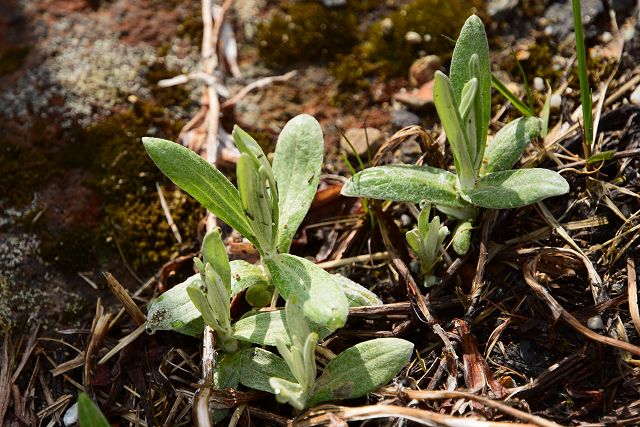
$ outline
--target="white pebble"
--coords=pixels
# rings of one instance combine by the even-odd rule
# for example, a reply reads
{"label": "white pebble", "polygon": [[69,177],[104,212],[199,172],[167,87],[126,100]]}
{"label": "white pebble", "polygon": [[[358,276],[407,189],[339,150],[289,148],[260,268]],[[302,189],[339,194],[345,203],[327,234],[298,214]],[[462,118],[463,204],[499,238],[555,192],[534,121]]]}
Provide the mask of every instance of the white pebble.
{"label": "white pebble", "polygon": [[562,101],[561,95],[556,93],[551,95],[550,104],[550,108],[554,110],[560,109]]}
{"label": "white pebble", "polygon": [[602,42],[606,43],[610,42],[613,38],[612,34],[609,32],[604,32],[601,36],[601,38]]}
{"label": "white pebble", "polygon": [[540,92],[544,91],[545,88],[544,81],[541,77],[535,77],[533,81],[533,83],[535,90]]}
{"label": "white pebble", "polygon": [[604,323],[602,317],[599,315],[597,315],[592,317],[587,320],[587,327],[593,330],[600,330],[604,328]]}
{"label": "white pebble", "polygon": [[629,98],[630,102],[636,105],[640,105],[640,85],[634,89]]}
{"label": "white pebble", "polygon": [[420,34],[414,31],[410,31],[405,34],[405,40],[410,43],[413,44],[417,44],[422,42],[422,38]]}
{"label": "white pebble", "polygon": [[70,407],[68,409],[65,413],[63,417],[63,422],[66,427],[68,427],[77,423],[78,421],[78,406],[77,402]]}

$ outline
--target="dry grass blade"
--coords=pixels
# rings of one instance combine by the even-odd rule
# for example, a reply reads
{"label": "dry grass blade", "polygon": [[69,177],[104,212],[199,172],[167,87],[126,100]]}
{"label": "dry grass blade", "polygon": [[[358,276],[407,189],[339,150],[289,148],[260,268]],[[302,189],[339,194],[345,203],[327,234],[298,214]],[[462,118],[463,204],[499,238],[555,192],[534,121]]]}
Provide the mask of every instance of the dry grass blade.
{"label": "dry grass blade", "polygon": [[138,328],[125,337],[121,339],[115,347],[114,347],[98,361],[98,364],[103,364],[120,351],[137,339],[146,329],[146,322],[141,324]]}
{"label": "dry grass blade", "polygon": [[587,328],[577,319],[562,307],[546,288],[541,285],[535,278],[535,274],[537,270],[537,265],[542,255],[549,255],[558,249],[547,248],[539,253],[534,259],[526,263],[523,268],[525,281],[548,306],[554,317],[561,318],[580,333],[586,337],[597,342],[615,347],[636,355],[640,356],[640,348],[630,343],[603,336]]}
{"label": "dry grass blade", "polygon": [[92,326],[90,339],[85,352],[83,379],[83,386],[90,395],[92,390],[91,383],[93,364],[93,357],[98,351],[108,331],[109,323],[112,316],[111,313],[104,313],[104,309],[99,299],[98,301],[96,311]]}
{"label": "dry grass blade", "polygon": [[628,294],[628,300],[630,313],[635,329],[640,336],[640,311],[638,303],[637,279],[635,265],[633,258],[629,257],[626,264],[627,268]]}
{"label": "dry grass blade", "polygon": [[11,366],[13,363],[13,353],[8,333],[5,333],[4,336],[2,348],[2,352],[0,355],[0,421],[3,421],[9,405],[11,385]]}
{"label": "dry grass blade", "polygon": [[428,150],[434,146],[433,138],[420,126],[413,125],[402,129],[397,132],[382,145],[374,157],[372,162],[372,166],[376,166],[380,164],[385,155],[394,152],[404,141],[411,139],[415,139],[418,143],[424,152],[431,152],[440,154],[439,160],[435,164],[439,166],[442,159],[441,153],[437,150]]}
{"label": "dry grass blade", "polygon": [[[494,400],[481,396],[466,392],[458,391],[442,391],[414,390],[402,389],[401,394],[411,399],[424,400],[466,399],[475,401],[489,407],[494,408],[504,413],[513,417],[536,425],[542,427],[559,427],[559,425],[553,422],[532,414],[519,410],[500,401]],[[388,396],[395,396],[397,393],[397,389],[387,388],[382,393]]]}
{"label": "dry grass blade", "polygon": [[127,291],[115,278],[111,273],[106,272],[103,273],[111,291],[123,305],[128,314],[132,317],[136,324],[140,326],[146,322],[146,316],[135,303]]}
{"label": "dry grass blade", "polygon": [[[351,407],[324,405],[307,412],[293,421],[291,427],[306,427],[322,425],[336,425],[335,417],[344,421],[351,421],[368,420],[380,418],[399,418],[409,420],[422,425],[438,427],[514,427],[514,423],[489,421],[467,417],[457,417],[415,408],[390,405],[376,405],[357,407]],[[536,424],[517,424],[523,426],[536,426]],[[547,426],[559,427],[557,424],[547,424]]]}

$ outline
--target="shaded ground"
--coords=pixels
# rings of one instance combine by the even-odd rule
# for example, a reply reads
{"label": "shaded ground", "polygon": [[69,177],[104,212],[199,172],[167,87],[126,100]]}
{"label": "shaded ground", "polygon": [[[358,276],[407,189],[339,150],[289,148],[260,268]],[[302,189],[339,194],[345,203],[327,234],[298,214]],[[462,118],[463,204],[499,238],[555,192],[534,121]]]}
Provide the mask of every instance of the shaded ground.
{"label": "shaded ground", "polygon": [[[144,153],[138,138],[144,134],[173,139],[199,108],[200,86],[197,82],[163,90],[155,85],[161,79],[199,68],[200,6],[171,0],[122,1],[53,0],[42,2],[10,0],[0,4],[0,300],[0,327],[5,333],[1,366],[17,368],[31,337],[39,336],[18,378],[4,424],[19,425],[59,419],[74,400],[78,383],[95,392],[113,423],[141,419],[190,423],[189,399],[199,378],[199,342],[170,333],[143,336],[104,365],[95,365],[91,378],[83,377],[83,356],[53,374],[49,371],[87,350],[98,297],[108,313],[121,308],[108,291],[101,272],[110,271],[133,293],[146,283],[137,300],[140,305],[189,274],[202,232],[203,209],[163,178]],[[453,265],[443,284],[428,293],[441,325],[453,334],[461,363],[452,367],[433,333],[413,307],[402,304],[386,315],[355,314],[332,345],[339,348],[370,334],[383,336],[393,330],[416,343],[420,354],[396,382],[412,389],[441,389],[446,383],[499,395],[496,383],[478,381],[472,357],[485,357],[490,375],[521,400],[520,408],[568,425],[584,422],[638,424],[638,363],[631,355],[592,341],[550,312],[547,303],[524,278],[523,269],[546,287],[561,306],[599,334],[637,343],[638,334],[628,313],[628,258],[637,262],[638,160],[633,153],[584,170],[584,164],[570,165],[581,156],[580,139],[559,126],[555,134],[564,148],[550,147],[559,164],[550,161],[539,143],[531,147],[522,163],[561,169],[573,188],[570,195],[545,202],[549,216],[538,206],[486,215],[469,254]],[[296,69],[298,73],[287,82],[268,86],[244,97],[223,123],[228,132],[236,122],[269,148],[286,120],[304,111],[315,116],[324,128],[327,157],[323,187],[330,196],[316,202],[293,251],[322,261],[387,250],[378,227],[370,228],[359,204],[336,196],[330,174],[348,175],[338,129],[377,128],[385,138],[406,125],[423,125],[435,138],[441,132],[419,67],[408,68],[421,55],[440,55],[445,70],[455,33],[471,10],[481,13],[489,25],[495,72],[524,98],[525,90],[518,63],[532,86],[535,77],[546,78],[561,100],[552,113],[551,123],[574,124],[571,114],[579,105],[569,2],[369,1],[330,10],[319,2],[237,1],[232,18],[239,45],[240,77],[227,81],[231,94],[257,78]],[[599,93],[619,59],[611,44],[622,37],[626,46],[607,92],[609,97],[637,75],[639,37],[632,1],[584,1],[591,62],[593,93]],[[637,83],[629,86],[602,109],[600,150],[638,151],[638,101],[631,96]],[[388,260],[376,265],[356,264],[340,267],[339,272],[369,286],[388,303],[408,302],[406,284]],[[392,241],[406,265],[411,261],[401,236],[412,224],[411,208],[399,204],[376,218],[391,231]],[[483,236],[491,258],[484,273],[486,283],[479,310],[467,319],[471,333],[453,319],[465,316]],[[265,396],[249,403],[254,425],[277,424],[294,415]],[[111,330],[93,356],[101,356],[136,327],[125,315]],[[496,93],[493,131],[518,114]],[[159,183],[183,240],[178,244],[161,207],[155,183]],[[577,253],[539,252],[542,247],[568,247],[585,253],[601,279],[601,286]],[[415,404],[448,413],[464,409],[459,400]],[[395,156],[407,163],[420,156],[417,144],[406,143]],[[386,402],[407,405],[413,397],[389,392]],[[475,407],[476,413],[489,419],[504,420],[502,413]],[[539,112],[547,89],[533,88],[533,102]],[[610,21],[610,12],[617,12],[618,34]],[[377,396],[347,404],[376,403]],[[537,267],[530,264],[536,254],[541,257]],[[248,414],[240,422],[251,425]]]}

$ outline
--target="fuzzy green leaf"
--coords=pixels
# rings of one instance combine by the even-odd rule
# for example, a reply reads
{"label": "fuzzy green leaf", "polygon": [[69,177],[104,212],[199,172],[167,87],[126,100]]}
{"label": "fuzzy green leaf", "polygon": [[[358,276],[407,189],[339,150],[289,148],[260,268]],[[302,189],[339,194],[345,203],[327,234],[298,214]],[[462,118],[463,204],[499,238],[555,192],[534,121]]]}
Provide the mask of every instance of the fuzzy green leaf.
{"label": "fuzzy green leaf", "polygon": [[363,342],[352,347],[341,353],[327,364],[321,376],[317,379],[309,402],[309,406],[332,400],[349,399],[363,396],[385,384],[395,376],[409,361],[413,351],[413,344],[405,340],[396,338],[380,338]]}
{"label": "fuzzy green leaf", "polygon": [[149,155],[161,171],[177,185],[197,200],[208,210],[230,226],[235,229],[253,243],[257,243],[253,235],[251,227],[243,211],[239,193],[224,175],[214,167],[192,151],[173,142],[166,140],[154,138],[143,138],[144,147]]}
{"label": "fuzzy green leaf", "polygon": [[255,236],[258,243],[258,248],[262,253],[266,253],[272,250],[275,230],[273,212],[274,207],[270,196],[270,192],[267,188],[268,184],[260,172],[263,168],[259,169],[257,165],[248,154],[242,153],[237,163],[237,173],[238,187],[244,213],[248,218]]}
{"label": "fuzzy green leaf", "polygon": [[204,328],[204,323],[201,314],[191,301],[186,290],[191,283],[201,280],[200,274],[195,274],[183,282],[170,289],[151,302],[148,307],[148,318],[147,329],[151,331],[162,330],[173,330],[187,335],[196,336],[202,335]]}
{"label": "fuzzy green leaf", "polygon": [[462,208],[467,207],[468,203],[458,197],[456,176],[448,171],[428,166],[402,165],[389,165],[365,169],[351,178],[342,189],[342,194],[346,196],[363,197],[377,199],[418,203],[424,200],[440,205]]}
{"label": "fuzzy green leaf", "polygon": [[478,89],[477,98],[480,102],[481,108],[480,120],[477,121],[482,127],[477,129],[479,141],[486,141],[491,111],[491,72],[489,56],[489,47],[483,23],[478,16],[472,15],[466,21],[456,42],[451,62],[450,75],[454,95],[458,105],[461,101],[464,86],[473,77],[470,67],[471,58],[475,53],[478,58]]}
{"label": "fuzzy green leaf", "polygon": [[[285,310],[275,310],[267,312],[259,312],[255,314],[244,317],[236,322],[233,326],[234,332],[233,338],[241,341],[264,345],[275,346],[279,338],[288,346],[292,344],[289,330],[287,327]],[[332,330],[309,322],[310,329],[323,339],[331,334]]]}
{"label": "fuzzy green leaf", "polygon": [[273,377],[281,378],[293,382],[297,381],[282,358],[266,350],[259,348],[250,348],[242,352],[242,360],[239,379],[240,383],[248,387],[258,390],[268,392],[274,394],[275,392],[270,384],[269,379]]}
{"label": "fuzzy green leaf", "polygon": [[475,188],[465,194],[471,203],[486,208],[501,209],[514,208],[529,205],[550,197],[568,193],[569,185],[563,177],[554,171],[537,169],[524,169],[504,171],[487,174],[479,180]]}
{"label": "fuzzy green leaf", "polygon": [[309,115],[303,114],[295,117],[286,124],[280,134],[277,142],[273,164],[273,169],[278,187],[279,201],[279,215],[278,248],[282,253],[288,252],[290,245],[297,230],[306,215],[316,193],[323,159],[324,145],[322,130],[318,122]]}
{"label": "fuzzy green leaf", "polygon": [[334,329],[344,326],[348,313],[348,302],[344,294],[328,272],[309,261],[299,257],[287,254],[278,254],[264,259],[264,263],[271,275],[272,281],[282,296],[286,299],[291,295],[295,295],[306,317],[313,322]]}
{"label": "fuzzy green leaf", "polygon": [[111,425],[107,420],[98,407],[94,403],[89,396],[84,393],[80,393],[78,399],[78,420],[81,427],[110,427]]}
{"label": "fuzzy green leaf", "polygon": [[452,246],[454,250],[458,255],[462,256],[466,254],[469,248],[471,239],[472,221],[460,221],[456,227],[452,239]]}
{"label": "fuzzy green leaf", "polygon": [[239,383],[241,368],[245,350],[238,352],[219,356],[216,364],[216,368],[214,372],[214,386],[219,389],[226,388],[237,388]]}
{"label": "fuzzy green leaf", "polygon": [[268,279],[260,267],[242,260],[235,260],[230,262],[231,286],[231,295],[232,297],[239,293],[243,290],[256,285],[268,285]]}
{"label": "fuzzy green leaf", "polygon": [[350,307],[373,306],[382,305],[382,302],[375,293],[354,281],[339,274],[331,274],[334,280],[344,293],[348,301]]}
{"label": "fuzzy green leaf", "polygon": [[481,170],[481,174],[503,171],[511,169],[516,163],[522,154],[527,145],[540,134],[542,127],[542,120],[536,117],[523,117],[515,120],[503,127],[495,136],[493,140],[488,146],[486,150],[485,157],[486,161]]}
{"label": "fuzzy green leaf", "polygon": [[[435,76],[434,93],[434,102],[451,148],[457,173],[462,187],[467,188],[473,185],[475,174],[473,163],[472,151],[469,138],[458,107],[461,101],[455,99],[451,82],[442,72],[437,71]],[[473,99],[471,99],[469,105],[470,107]],[[473,84],[467,87],[473,88]]]}
{"label": "fuzzy green leaf", "polygon": [[[220,277],[229,294],[230,291],[230,285],[231,277],[229,260],[224,243],[222,240],[220,232],[218,229],[213,229],[206,234],[203,240],[202,249],[203,260],[205,264],[209,263]],[[200,274],[205,273],[201,271]]]}

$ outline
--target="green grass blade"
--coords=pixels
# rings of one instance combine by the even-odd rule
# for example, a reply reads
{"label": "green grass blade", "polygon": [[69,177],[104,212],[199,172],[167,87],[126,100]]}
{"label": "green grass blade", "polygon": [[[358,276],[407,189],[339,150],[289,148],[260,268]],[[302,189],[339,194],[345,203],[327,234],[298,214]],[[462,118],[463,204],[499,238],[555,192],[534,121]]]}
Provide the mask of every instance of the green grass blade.
{"label": "green grass blade", "polygon": [[514,94],[494,75],[492,75],[492,83],[493,87],[497,90],[523,115],[528,117],[535,116],[535,113],[521,100]]}
{"label": "green grass blade", "polygon": [[576,50],[578,62],[578,69],[583,117],[584,141],[588,150],[593,142],[592,96],[591,90],[589,86],[586,54],[585,41],[583,32],[581,8],[580,0],[572,0],[573,13],[576,43]]}

